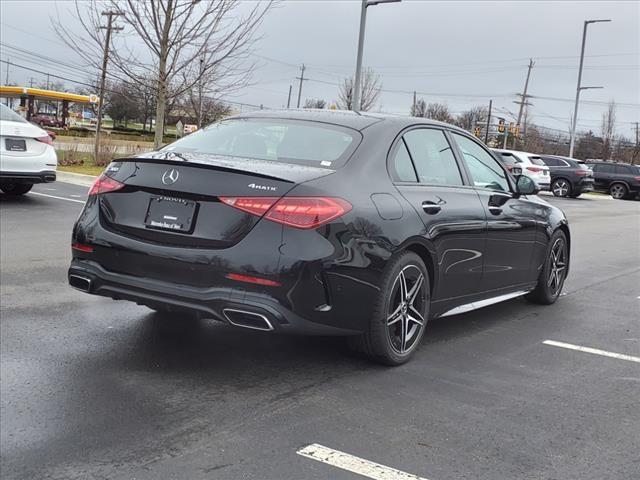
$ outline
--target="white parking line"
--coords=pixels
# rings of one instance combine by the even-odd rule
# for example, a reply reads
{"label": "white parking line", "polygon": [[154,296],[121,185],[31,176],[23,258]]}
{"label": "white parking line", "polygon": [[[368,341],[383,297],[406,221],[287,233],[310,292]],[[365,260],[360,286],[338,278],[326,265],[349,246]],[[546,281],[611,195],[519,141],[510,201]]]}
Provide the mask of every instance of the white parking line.
{"label": "white parking line", "polygon": [[599,355],[633,362],[640,363],[640,357],[637,357],[629,355],[610,352],[593,348],[580,346],[567,343],[550,340],[543,341],[544,344],[568,349]]}
{"label": "white parking line", "polygon": [[84,204],[86,202],[85,201],[62,197],[45,194],[37,192],[30,192],[30,195],[36,195],[60,200],[64,200],[72,202]]}
{"label": "white parking line", "polygon": [[378,464],[374,462],[317,444],[311,444],[297,451],[297,454],[356,474],[376,480],[427,480],[426,478],[420,477]]}

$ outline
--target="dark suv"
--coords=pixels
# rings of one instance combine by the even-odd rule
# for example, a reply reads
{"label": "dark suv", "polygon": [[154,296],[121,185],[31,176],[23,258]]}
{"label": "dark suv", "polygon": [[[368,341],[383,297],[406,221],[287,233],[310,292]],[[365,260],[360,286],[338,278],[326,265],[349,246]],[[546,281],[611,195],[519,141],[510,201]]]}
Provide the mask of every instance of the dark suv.
{"label": "dark suv", "polygon": [[636,197],[640,192],[640,166],[622,163],[616,163],[600,161],[598,162],[589,161],[585,164],[593,170],[594,180],[594,190],[608,193],[615,199],[627,199]]}
{"label": "dark suv", "polygon": [[549,167],[551,178],[551,183],[550,188],[554,195],[560,197],[568,197],[575,198],[579,197],[582,193],[594,190],[594,181],[593,172],[585,165],[573,159],[566,157],[546,155],[539,156],[545,164]]}

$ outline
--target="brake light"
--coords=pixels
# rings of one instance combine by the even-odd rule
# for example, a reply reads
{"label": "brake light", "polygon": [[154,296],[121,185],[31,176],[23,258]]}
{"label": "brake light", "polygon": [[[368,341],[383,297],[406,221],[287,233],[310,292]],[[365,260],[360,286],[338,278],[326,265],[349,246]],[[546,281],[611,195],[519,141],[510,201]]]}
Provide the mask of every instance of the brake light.
{"label": "brake light", "polygon": [[225,276],[229,279],[247,283],[251,283],[264,286],[281,286],[281,283],[276,281],[262,278],[244,275],[234,273],[230,273]]}
{"label": "brake light", "polygon": [[103,193],[107,193],[119,190],[125,187],[125,184],[122,183],[115,180],[103,173],[95,180],[93,184],[90,188],[88,194],[89,196]]}
{"label": "brake light", "polygon": [[79,243],[75,242],[77,243],[72,243],[72,249],[87,253],[92,253],[94,249],[91,246]]}
{"label": "brake light", "polygon": [[539,173],[539,172],[543,172],[544,170],[543,168],[531,166],[527,166],[526,169],[532,172]]}
{"label": "brake light", "polygon": [[48,135],[46,135],[41,137],[37,137],[34,139],[40,142],[43,143],[50,145],[54,145],[53,144],[52,138]]}
{"label": "brake light", "polygon": [[263,216],[269,220],[296,228],[305,229],[314,229],[344,215],[352,209],[352,205],[343,199],[332,197],[284,197],[279,199],[275,197],[220,197],[221,201],[233,207],[258,216]]}
{"label": "brake light", "polygon": [[640,182],[640,176],[635,176],[634,179],[639,182]]}
{"label": "brake light", "polygon": [[578,170],[574,173],[579,176],[586,176],[590,174],[590,171],[581,169]]}

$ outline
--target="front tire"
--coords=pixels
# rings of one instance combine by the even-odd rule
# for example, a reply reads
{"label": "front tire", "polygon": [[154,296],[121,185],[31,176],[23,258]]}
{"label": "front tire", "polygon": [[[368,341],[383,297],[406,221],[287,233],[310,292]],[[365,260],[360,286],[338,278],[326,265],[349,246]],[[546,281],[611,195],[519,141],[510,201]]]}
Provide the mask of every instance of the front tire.
{"label": "front tire", "polygon": [[4,184],[0,186],[0,190],[4,193],[8,195],[21,195],[25,194],[31,190],[34,184],[24,183],[18,184]]}
{"label": "front tire", "polygon": [[430,289],[428,272],[422,259],[414,252],[405,252],[390,260],[384,272],[380,291],[376,300],[373,317],[363,335],[349,339],[350,345],[353,349],[364,353],[373,360],[386,365],[394,366],[403,364],[411,358],[419,346],[425,330],[429,312],[430,300]]}
{"label": "front tire", "polygon": [[609,191],[610,196],[615,199],[623,199],[627,197],[628,193],[628,188],[622,183],[615,183],[610,186]]}
{"label": "front tire", "polygon": [[551,185],[551,190],[555,197],[566,197],[571,195],[571,190],[572,190],[570,182],[562,178],[553,181]]}
{"label": "front tire", "polygon": [[547,254],[544,265],[541,271],[536,288],[532,292],[528,294],[526,298],[532,302],[547,305],[555,303],[561,292],[566,278],[569,260],[569,253],[566,235],[561,230],[557,230],[551,237],[547,250]]}

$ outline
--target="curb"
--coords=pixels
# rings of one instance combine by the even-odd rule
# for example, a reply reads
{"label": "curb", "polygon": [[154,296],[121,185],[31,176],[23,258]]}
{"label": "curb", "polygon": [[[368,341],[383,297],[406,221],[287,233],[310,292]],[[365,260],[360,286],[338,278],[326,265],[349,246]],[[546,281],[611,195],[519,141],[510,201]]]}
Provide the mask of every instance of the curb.
{"label": "curb", "polygon": [[58,170],[56,173],[56,181],[89,187],[91,186],[97,177],[96,176],[67,172]]}

